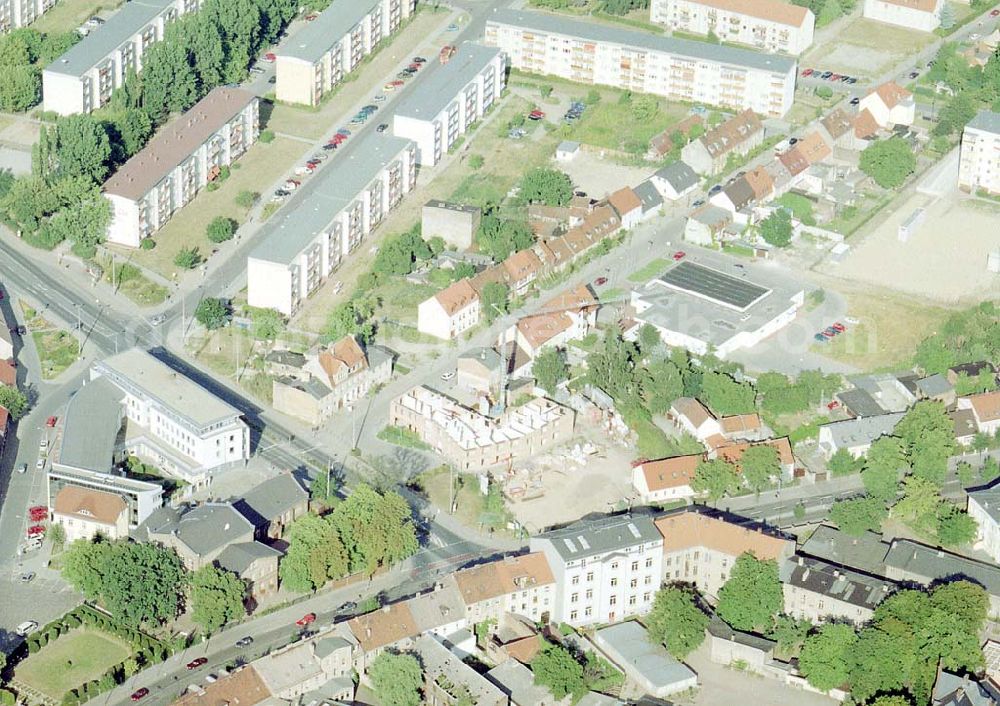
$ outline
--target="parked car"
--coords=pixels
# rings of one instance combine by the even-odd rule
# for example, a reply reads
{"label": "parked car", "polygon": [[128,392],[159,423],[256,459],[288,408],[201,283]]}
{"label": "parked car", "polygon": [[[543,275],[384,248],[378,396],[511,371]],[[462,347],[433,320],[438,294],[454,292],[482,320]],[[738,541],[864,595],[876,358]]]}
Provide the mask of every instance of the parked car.
{"label": "parked car", "polygon": [[378,105],[370,104],[363,107],[362,110],[364,112],[373,113],[379,109]]}
{"label": "parked car", "polygon": [[352,601],[347,601],[338,607],[338,613],[344,613],[356,610],[358,605]]}
{"label": "parked car", "polygon": [[293,191],[298,188],[301,184],[301,182],[297,180],[292,179],[288,179],[284,184],[284,189],[289,191]]}
{"label": "parked car", "polygon": [[262,60],[268,63],[272,63],[276,61],[276,55],[272,52],[268,52],[263,55]]}
{"label": "parked car", "polygon": [[18,468],[18,473],[22,474],[26,473],[27,469],[27,465],[26,463],[22,463]]}
{"label": "parked car", "polygon": [[847,83],[852,85],[857,83],[858,79],[855,77],[850,77],[847,81]]}
{"label": "parked car", "polygon": [[860,103],[860,98],[858,97],[854,97],[850,100],[850,104],[856,106]]}
{"label": "parked car", "polygon": [[445,381],[450,380],[455,377],[455,372],[450,370],[441,374],[441,379]]}
{"label": "parked car", "polygon": [[286,198],[290,195],[290,191],[283,189],[277,189],[274,193],[274,198],[279,200]]}
{"label": "parked car", "polygon": [[37,459],[36,464],[36,470],[43,470],[45,467],[45,459],[41,457]]}
{"label": "parked car", "polygon": [[384,123],[377,125],[376,132],[381,133],[385,132],[388,128],[388,124]]}
{"label": "parked car", "polygon": [[839,332],[843,332],[846,331],[846,326],[839,322],[837,322],[833,324],[832,323],[831,327]]}
{"label": "parked car", "polygon": [[702,206],[706,203],[703,199],[698,199],[694,201],[692,205],[697,208],[698,207]]}
{"label": "parked car", "polygon": [[48,508],[43,505],[29,507],[29,517],[31,521],[38,522],[46,520],[48,516]]}
{"label": "parked car", "polygon": [[373,99],[376,102],[383,102],[387,99],[385,95],[380,93],[374,96]]}
{"label": "parked car", "polygon": [[257,74],[263,74],[265,70],[261,67],[257,66],[253,66],[250,70],[250,73]]}
{"label": "parked car", "polygon": [[826,343],[828,339],[823,334],[819,333],[818,333],[814,335],[814,339],[817,341],[822,343]]}
{"label": "parked car", "polygon": [[45,533],[46,529],[43,525],[38,524],[30,526],[26,529],[26,537],[29,538],[38,536],[39,537],[43,537]]}
{"label": "parked car", "polygon": [[452,23],[447,26],[446,31],[450,32],[454,32],[458,30],[459,28],[457,24]]}
{"label": "parked car", "polygon": [[396,86],[391,82],[389,82],[385,84],[384,83],[383,90],[387,91],[391,91],[395,90]]}
{"label": "parked car", "polygon": [[790,137],[788,140],[789,147],[794,145],[799,141],[798,138],[794,137]]}
{"label": "parked car", "polygon": [[595,287],[596,286],[601,286],[605,285],[608,281],[607,277],[598,277],[594,282]]}
{"label": "parked car", "polygon": [[672,256],[674,261],[679,261],[685,258],[686,256],[686,252],[682,251],[677,251]]}
{"label": "parked car", "polygon": [[336,134],[345,137],[349,137],[352,133],[349,129],[345,128],[339,128]]}
{"label": "parked car", "polygon": [[35,576],[35,572],[26,572],[19,575],[19,582],[24,583],[29,583],[33,580]]}
{"label": "parked car", "polygon": [[139,689],[131,694],[130,698],[133,702],[137,702],[145,697],[149,694],[149,689],[144,687]]}
{"label": "parked car", "polygon": [[239,647],[244,647],[248,646],[254,642],[253,637],[247,636],[238,640],[235,644]]}
{"label": "parked car", "polygon": [[831,411],[836,409],[840,407],[840,403],[835,400],[833,400],[826,405],[827,409]]}
{"label": "parked car", "polygon": [[824,71],[819,77],[825,80],[828,79],[833,75],[833,71]]}
{"label": "parked car", "polygon": [[713,195],[720,192],[723,188],[721,184],[717,184],[713,186],[712,186],[708,193],[710,194],[708,195]]}
{"label": "parked car", "polygon": [[396,76],[396,78],[400,80],[404,80],[410,77],[412,75],[404,71],[400,71]]}
{"label": "parked car", "polygon": [[271,84],[275,84],[276,82],[276,76],[271,76],[270,78],[269,76],[268,83]]}
{"label": "parked car", "polygon": [[412,63],[408,65],[407,69],[413,70],[415,72],[419,70],[422,66],[422,64],[418,63]]}
{"label": "parked car", "polygon": [[545,113],[538,109],[534,109],[527,116],[529,120],[537,121],[545,117]]}
{"label": "parked car", "polygon": [[17,626],[16,631],[19,636],[26,636],[38,629],[38,622],[31,620],[23,622]]}
{"label": "parked car", "polygon": [[801,76],[806,77],[813,75],[814,71],[812,68],[807,68],[803,70]]}
{"label": "parked car", "polygon": [[416,56],[412,58],[412,62],[416,64],[421,64],[426,63],[427,59],[423,57],[419,56]]}
{"label": "parked car", "polygon": [[304,627],[312,623],[316,620],[316,613],[308,613],[295,622],[297,626]]}
{"label": "parked car", "polygon": [[314,21],[319,17],[318,13],[311,13],[307,15],[306,14],[305,19],[308,23]]}
{"label": "parked car", "polygon": [[207,658],[203,657],[199,657],[186,664],[186,668],[189,670],[197,669],[207,663]]}
{"label": "parked car", "polygon": [[391,82],[394,87],[400,87],[404,85],[404,82],[401,80],[395,80]]}

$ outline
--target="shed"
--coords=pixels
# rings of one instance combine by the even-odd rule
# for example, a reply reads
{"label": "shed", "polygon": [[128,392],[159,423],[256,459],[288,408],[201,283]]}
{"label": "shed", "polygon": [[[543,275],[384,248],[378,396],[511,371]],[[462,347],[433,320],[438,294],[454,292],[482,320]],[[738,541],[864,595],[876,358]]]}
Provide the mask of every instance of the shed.
{"label": "shed", "polygon": [[592,639],[595,646],[613,663],[624,671],[627,678],[646,693],[659,697],[664,697],[697,687],[697,676],[693,671],[670,655],[662,646],[651,642],[646,629],[636,621],[628,621],[598,630]]}
{"label": "shed", "polygon": [[581,146],[579,142],[571,141],[563,141],[557,146],[555,156],[556,160],[562,162],[569,162],[576,158],[580,150]]}

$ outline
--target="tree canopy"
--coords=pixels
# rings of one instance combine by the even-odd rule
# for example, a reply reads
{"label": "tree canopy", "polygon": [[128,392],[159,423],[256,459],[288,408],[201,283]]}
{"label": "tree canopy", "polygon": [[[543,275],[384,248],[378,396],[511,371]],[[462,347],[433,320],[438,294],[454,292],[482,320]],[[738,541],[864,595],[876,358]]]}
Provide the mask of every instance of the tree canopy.
{"label": "tree canopy", "polygon": [[489,282],[483,286],[480,296],[480,303],[482,314],[487,323],[490,324],[500,316],[509,312],[509,288],[504,284],[500,282]]}
{"label": "tree canopy", "polygon": [[691,486],[696,493],[705,493],[712,500],[717,500],[727,495],[731,495],[740,486],[740,477],[737,467],[722,458],[701,460],[697,466]]}
{"label": "tree canopy", "polygon": [[669,653],[677,659],[683,659],[703,643],[709,622],[708,616],[698,606],[696,596],[691,590],[677,586],[667,586],[658,591],[651,611],[644,621],[651,639],[664,645]]}
{"label": "tree canopy", "polygon": [[532,363],[532,373],[540,387],[550,395],[554,395],[559,384],[568,379],[568,366],[562,353],[554,347],[548,347],[536,355]]}
{"label": "tree canopy", "polygon": [[744,480],[751,489],[759,493],[770,485],[771,479],[779,476],[781,471],[780,460],[777,449],[769,444],[757,444],[749,447],[743,454],[740,460],[740,468]]}
{"label": "tree canopy", "polygon": [[851,536],[860,536],[869,531],[880,531],[882,521],[888,516],[888,512],[883,502],[876,498],[868,496],[837,500],[831,506],[830,518],[842,531]]}
{"label": "tree canopy", "polygon": [[862,171],[869,176],[881,187],[887,189],[895,189],[902,185],[908,176],[914,172],[916,165],[916,158],[909,144],[899,136],[877,141],[868,147],[861,153],[859,166]]}
{"label": "tree canopy", "polygon": [[759,228],[760,234],[764,241],[773,246],[783,248],[790,245],[793,231],[790,211],[784,208],[778,208],[760,223]]}
{"label": "tree canopy", "polygon": [[561,700],[571,694],[577,701],[587,690],[584,677],[584,667],[569,650],[562,646],[552,643],[547,643],[531,661],[530,666],[534,676],[534,683],[548,688],[557,701]]}
{"label": "tree canopy", "polygon": [[501,262],[505,260],[512,254],[530,247],[534,243],[535,237],[527,222],[517,219],[502,217],[494,213],[483,215],[476,233],[476,242],[480,250],[490,256],[496,262]]}
{"label": "tree canopy", "polygon": [[717,416],[722,416],[751,413],[755,411],[755,403],[756,393],[752,384],[748,382],[740,382],[727,373],[716,371],[709,371],[702,376],[701,385],[702,399]]}
{"label": "tree canopy", "polygon": [[16,387],[4,385],[0,385],[0,406],[5,407],[15,421],[20,419],[26,414],[30,407],[30,403],[26,394]]}
{"label": "tree canopy", "polygon": [[195,310],[195,319],[208,330],[213,330],[224,327],[229,319],[230,312],[225,302],[220,298],[209,297],[201,300]]}
{"label": "tree canopy", "polygon": [[380,703],[384,706],[420,706],[423,702],[421,691],[424,681],[423,670],[417,658],[410,654],[383,652],[373,661],[368,670],[368,674]]}
{"label": "tree canopy", "polygon": [[213,632],[224,625],[245,615],[244,598],[246,591],[246,583],[235,574],[212,565],[207,565],[194,572],[191,577],[192,619],[208,632]]}
{"label": "tree canopy", "polygon": [[735,629],[745,631],[764,631],[770,628],[776,615],[782,610],[784,602],[782,585],[779,578],[777,563],[773,560],[760,560],[750,553],[744,553],[738,557],[732,568],[729,578],[720,590],[717,611],[718,615]]}
{"label": "tree canopy", "polygon": [[526,173],[522,179],[520,186],[520,197],[529,203],[540,203],[550,206],[564,206],[568,204],[573,194],[573,185],[568,175],[556,169],[537,167]]}
{"label": "tree canopy", "polygon": [[927,337],[918,345],[915,360],[928,374],[943,373],[950,367],[964,363],[976,361],[1000,361],[1000,308],[996,302],[985,301],[977,306],[951,315],[938,327],[936,332]]}
{"label": "tree canopy", "polygon": [[828,691],[846,684],[848,680],[852,663],[852,652],[857,641],[857,634],[852,626],[838,623],[826,623],[805,639],[799,657],[799,669],[813,687],[822,691]]}
{"label": "tree canopy", "polygon": [[948,460],[955,450],[954,424],[942,403],[934,400],[924,400],[916,403],[898,423],[893,433],[901,439],[914,475],[926,479],[939,487],[943,485],[948,468]]}

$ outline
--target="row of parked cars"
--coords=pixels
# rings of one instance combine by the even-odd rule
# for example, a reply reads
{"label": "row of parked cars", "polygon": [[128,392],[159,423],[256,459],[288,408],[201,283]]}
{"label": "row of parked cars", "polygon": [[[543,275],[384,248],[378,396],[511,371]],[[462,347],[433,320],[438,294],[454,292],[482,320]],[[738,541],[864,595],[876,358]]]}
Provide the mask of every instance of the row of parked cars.
{"label": "row of parked cars", "polygon": [[843,74],[839,74],[832,71],[821,71],[811,68],[804,68],[800,74],[804,77],[812,77],[833,82],[840,82],[848,84],[853,84],[857,83],[858,78]]}
{"label": "row of parked cars", "polygon": [[825,329],[815,334],[814,338],[816,341],[824,343],[832,339],[838,335],[846,331],[846,326],[842,323],[836,322]]}

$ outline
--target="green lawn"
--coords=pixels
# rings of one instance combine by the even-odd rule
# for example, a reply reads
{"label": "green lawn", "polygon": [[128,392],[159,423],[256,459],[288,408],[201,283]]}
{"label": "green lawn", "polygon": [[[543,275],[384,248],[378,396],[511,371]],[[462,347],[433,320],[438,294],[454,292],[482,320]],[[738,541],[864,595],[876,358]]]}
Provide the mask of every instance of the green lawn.
{"label": "green lawn", "polygon": [[431,450],[430,445],[421,440],[416,433],[406,428],[395,426],[386,426],[377,433],[377,437],[382,440],[395,445],[410,448],[425,450]]}
{"label": "green lawn", "polygon": [[800,221],[808,225],[814,224],[815,220],[813,216],[813,202],[808,198],[800,194],[790,192],[786,192],[775,202],[790,209],[793,216]]}
{"label": "green lawn", "polygon": [[640,269],[631,274],[626,278],[631,282],[638,283],[642,283],[646,282],[665,271],[671,261],[663,258],[655,258]]}
{"label": "green lawn", "polygon": [[106,670],[128,658],[132,651],[126,642],[110,635],[86,628],[80,628],[60,637],[54,642],[49,644],[17,666],[15,673],[15,679],[34,689],[47,695],[58,702],[66,692],[88,681],[99,678]]}
{"label": "green lawn", "polygon": [[116,8],[123,4],[125,0],[59,0],[56,5],[30,26],[42,32],[62,32],[73,31],[85,21],[102,10]]}
{"label": "green lawn", "polygon": [[51,330],[35,331],[32,334],[42,368],[42,377],[47,380],[56,378],[77,360],[79,353],[79,342],[70,332],[62,330]]}
{"label": "green lawn", "polygon": [[682,120],[687,114],[687,106],[662,99],[657,99],[659,109],[652,119],[639,118],[634,115],[631,103],[618,102],[622,92],[609,89],[600,89],[601,101],[595,105],[588,106],[583,116],[570,131],[571,139],[590,145],[629,152],[640,155],[645,153],[651,138]]}

